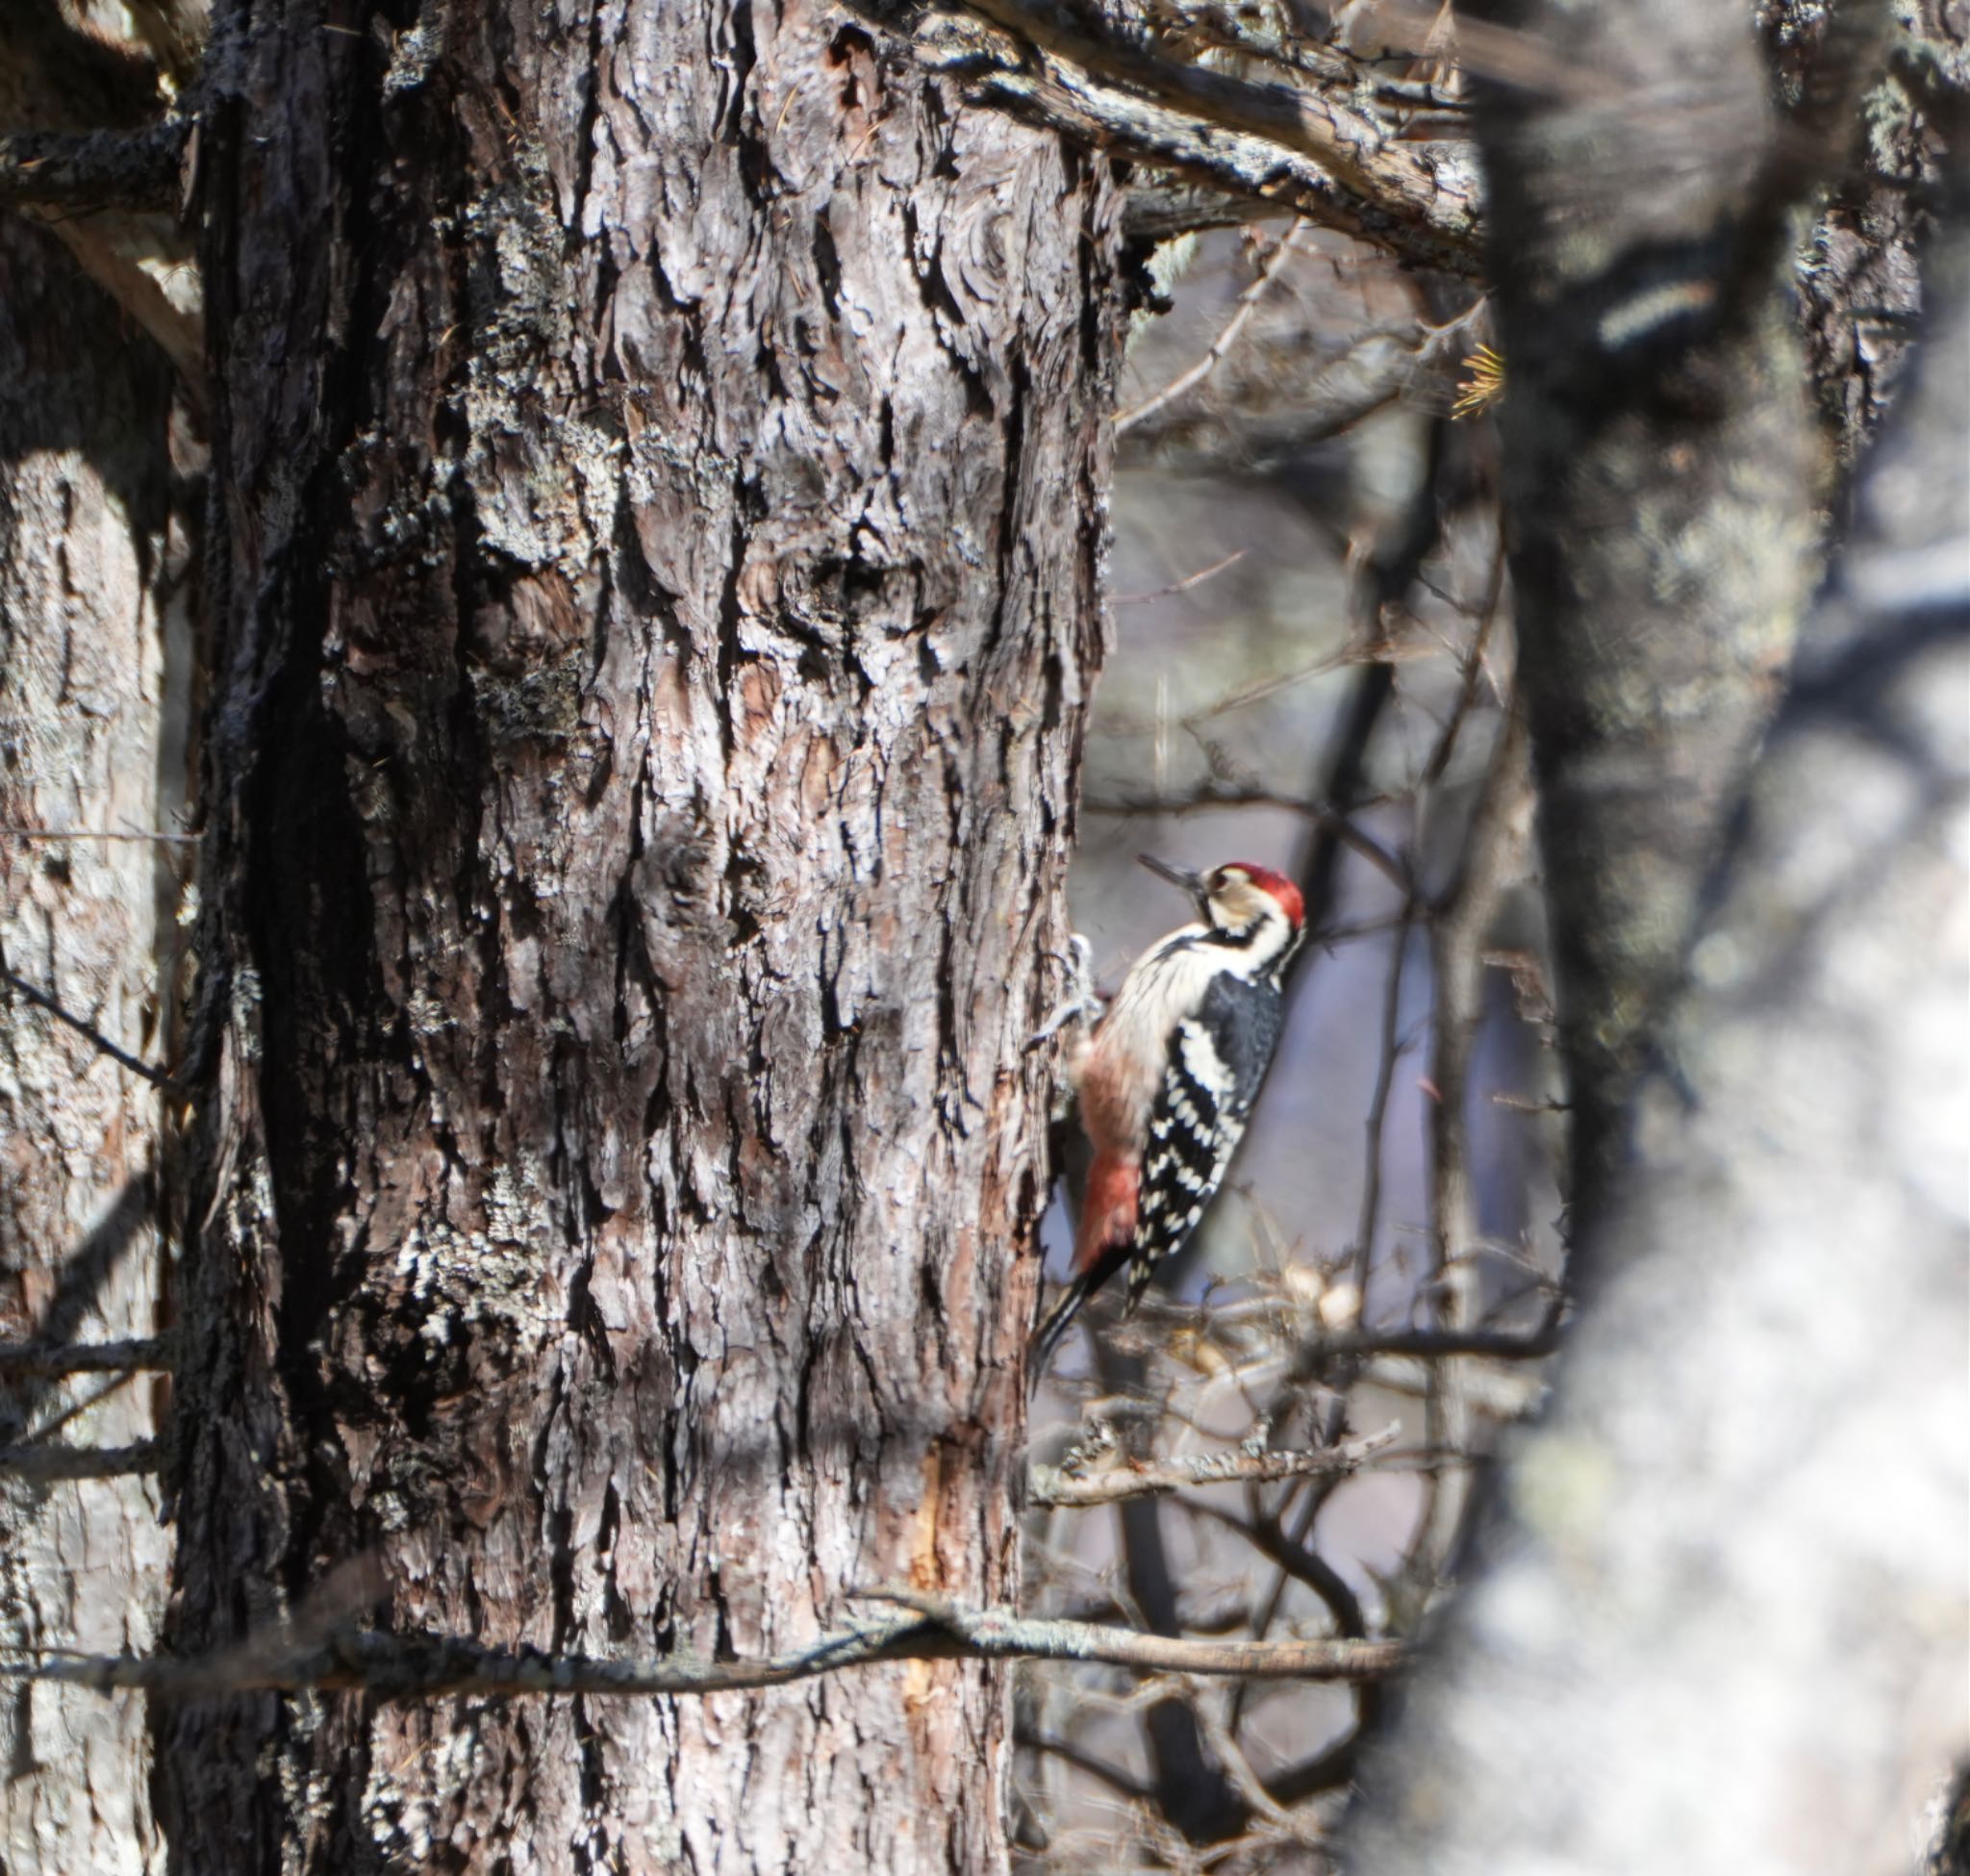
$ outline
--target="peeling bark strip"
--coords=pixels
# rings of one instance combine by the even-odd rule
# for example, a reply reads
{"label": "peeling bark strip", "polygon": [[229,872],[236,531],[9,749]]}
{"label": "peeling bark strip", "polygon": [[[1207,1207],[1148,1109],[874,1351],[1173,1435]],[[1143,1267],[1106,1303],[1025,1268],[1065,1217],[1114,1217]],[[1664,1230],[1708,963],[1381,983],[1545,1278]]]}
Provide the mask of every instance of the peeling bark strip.
{"label": "peeling bark strip", "polygon": [[[217,27],[237,82],[210,135],[215,444],[226,505],[202,955],[209,992],[179,1436],[175,1650],[206,1654],[273,1624],[341,1559],[375,1559],[379,1623],[563,1651],[760,1657],[812,1643],[847,1584],[887,1580],[981,1604],[1010,1599],[1031,1230],[1045,1194],[1046,1065],[1019,1046],[1049,999],[1081,710],[1098,649],[1116,194],[1103,168],[1044,134],[979,113],[833,13],[758,7],[430,5],[403,31],[324,32],[312,10],[241,1]],[[506,1710],[258,1695],[175,1707],[164,1720],[174,1853],[185,1868],[539,1869],[989,1871],[1002,1864],[1003,1673],[927,1661],[767,1695]]]}

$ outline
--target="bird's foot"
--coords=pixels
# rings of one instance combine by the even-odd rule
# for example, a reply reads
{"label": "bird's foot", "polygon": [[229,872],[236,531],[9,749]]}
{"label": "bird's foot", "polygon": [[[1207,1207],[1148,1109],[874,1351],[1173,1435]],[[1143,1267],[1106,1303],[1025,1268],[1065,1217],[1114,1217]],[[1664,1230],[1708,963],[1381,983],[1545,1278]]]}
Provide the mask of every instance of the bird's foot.
{"label": "bird's foot", "polygon": [[1093,984],[1090,964],[1092,950],[1089,940],[1075,933],[1070,941],[1070,951],[1066,960],[1068,975],[1068,996],[1028,1038],[1025,1046],[1028,1051],[1040,1047],[1072,1022],[1099,1019],[1104,1006]]}

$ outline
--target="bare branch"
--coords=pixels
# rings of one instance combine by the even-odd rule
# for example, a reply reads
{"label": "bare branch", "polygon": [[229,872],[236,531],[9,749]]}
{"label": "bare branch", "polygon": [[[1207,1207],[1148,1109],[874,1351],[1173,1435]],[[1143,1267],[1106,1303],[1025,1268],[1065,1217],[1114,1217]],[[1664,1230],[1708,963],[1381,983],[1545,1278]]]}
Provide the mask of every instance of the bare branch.
{"label": "bare branch", "polygon": [[[1480,296],[1461,315],[1441,325],[1377,322],[1361,328],[1337,350],[1248,342],[1233,352],[1208,395],[1189,398],[1146,419],[1122,438],[1119,459],[1191,474],[1225,469],[1264,474],[1402,399],[1433,410],[1454,395],[1449,366],[1468,327],[1481,317],[1487,302]],[[1192,722],[1252,699],[1241,691],[1187,717]],[[1258,679],[1261,696],[1283,680]]]}
{"label": "bare branch", "polygon": [[1506,568],[1506,548],[1502,534],[1495,550],[1486,595],[1472,640],[1462,662],[1458,695],[1417,781],[1419,791],[1434,787],[1447,769],[1464,723],[1473,706],[1489,641],[1499,616]]}
{"label": "bare branch", "polygon": [[1109,601],[1113,607],[1149,603],[1158,598],[1176,596],[1193,590],[1243,560],[1248,550],[1241,547],[1208,566],[1169,585],[1148,592],[1116,596]]}
{"label": "bare branch", "polygon": [[42,1379],[88,1373],[113,1373],[140,1370],[167,1370],[175,1365],[176,1348],[173,1337],[161,1336],[88,1344],[59,1344],[40,1342],[0,1342],[0,1382],[19,1378]]}
{"label": "bare branch", "polygon": [[168,1073],[145,1063],[126,1052],[82,1019],[72,1014],[49,996],[0,964],[0,980],[30,1003],[51,1015],[80,1034],[101,1052],[160,1089],[175,1094],[183,1092],[181,1085]]}
{"label": "bare branch", "polygon": [[[1438,171],[1413,149],[1393,142],[1389,129],[1355,107],[1342,87],[1257,83],[1206,67],[1159,57],[1145,47],[1085,27],[1044,4],[1026,5],[1023,0],[965,0],[970,9],[1059,63],[1072,63],[1101,84],[1125,87],[1221,132],[1264,139],[1280,151],[1311,160],[1323,179],[1330,220],[1337,214],[1361,231],[1394,226],[1464,247],[1474,233],[1469,200],[1448,197]],[[1456,271],[1473,271],[1470,258]]]}
{"label": "bare branch", "polygon": [[118,1447],[79,1448],[59,1444],[0,1446],[0,1472],[38,1483],[58,1483],[105,1479],[156,1470],[163,1458],[163,1442],[152,1438]]}
{"label": "bare branch", "polygon": [[[980,21],[934,12],[925,15],[913,43],[926,63],[967,83],[976,98],[1016,112],[1085,143],[1108,147],[1239,196],[1251,197],[1376,243],[1408,263],[1476,279],[1481,261],[1475,165],[1439,148],[1405,145],[1346,106],[1283,86],[1254,85],[1030,20],[1049,43],[1043,46],[1017,30],[998,35]],[[1362,139],[1352,163],[1378,195],[1363,195],[1301,146],[1331,114],[1338,114]],[[1144,95],[1107,82],[1124,66],[1138,72]],[[1072,44],[1097,59],[1091,66],[1060,50]],[[1029,19],[1021,8],[1002,6],[1008,19]],[[1206,219],[1230,217],[1205,210]]]}
{"label": "bare branch", "polygon": [[1205,379],[1239,338],[1264,297],[1290,261],[1306,223],[1300,219],[1279,239],[1252,280],[1239,295],[1235,309],[1202,357],[1146,400],[1114,418],[1116,436],[1125,433]]}
{"label": "bare branch", "polygon": [[195,845],[203,839],[202,834],[158,830],[61,829],[16,825],[0,825],[0,837],[30,841],[65,842],[92,841]]}
{"label": "bare branch", "polygon": [[1158,1671],[1352,1682],[1393,1673],[1406,1658],[1401,1644],[1352,1640],[1222,1642],[1140,1635],[1094,1624],[1016,1616],[1002,1610],[976,1610],[909,1590],[885,1588],[861,1593],[908,1608],[912,1613],[845,1629],[798,1648],[748,1661],[715,1661],[688,1652],[650,1660],[621,1660],[484,1647],[466,1638],[429,1634],[357,1633],[298,1649],[261,1642],[201,1660],[67,1655],[0,1661],[0,1679],[57,1682],[106,1691],[128,1688],[175,1697],[246,1691],[359,1690],[391,1700],[461,1695],[495,1700],[532,1695],[696,1695],[771,1686],[852,1667],[904,1660],[1057,1660]]}
{"label": "bare branch", "polygon": [[1133,1803],[1153,1799],[1153,1792],[1120,1768],[1083,1750],[1072,1741],[1016,1729],[1014,1743],[1021,1748],[1052,1756],[1062,1762],[1098,1780]]}
{"label": "bare branch", "polygon": [[1364,1124],[1366,1145],[1364,1176],[1353,1251],[1353,1280],[1357,1296],[1365,1307],[1373,1263],[1373,1249],[1380,1212],[1382,1146],[1385,1120],[1398,1061],[1404,1048],[1400,1032],[1401,996],[1411,926],[1422,905],[1413,886],[1405,896],[1392,942],[1384,990],[1378,1072]]}
{"label": "bare branch", "polygon": [[1242,1517],[1204,1502],[1194,1508],[1223,1527],[1233,1532],[1292,1578],[1312,1589],[1327,1605],[1342,1636],[1366,1637],[1369,1629],[1358,1598],[1343,1575],[1315,1551],[1287,1534],[1275,1517],[1256,1508],[1250,1517]]}
{"label": "bare branch", "polygon": [[1149,814],[1173,816],[1225,806],[1261,805],[1285,809],[1306,817],[1331,831],[1340,843],[1373,865],[1399,889],[1408,894],[1413,883],[1402,860],[1331,808],[1259,785],[1211,776],[1195,789],[1179,797],[1148,794],[1088,799],[1081,803],[1085,813],[1124,817]]}
{"label": "bare branch", "polygon": [[1375,1453],[1392,1444],[1401,1432],[1397,1422],[1373,1434],[1319,1451],[1223,1452],[1140,1463],[1125,1463],[1089,1478],[1076,1477],[1057,1467],[1034,1467],[1028,1488],[1028,1503],[1043,1507],[1080,1508],[1110,1504],[1124,1499],[1166,1494],[1190,1487],[1229,1483],[1266,1483],[1293,1478],[1351,1473]]}
{"label": "bare branch", "polygon": [[1319,1827],[1310,1819],[1297,1819],[1267,1788],[1251,1765],[1217,1700],[1207,1696],[1195,1689],[1191,1703],[1204,1737],[1232,1785],[1256,1816],[1262,1817],[1286,1837],[1304,1844],[1320,1841]]}
{"label": "bare branch", "polygon": [[1351,1682],[1378,1678],[1402,1666],[1408,1651],[1401,1644],[1361,1640],[1218,1641],[1143,1634],[1048,1618],[1023,1618],[1002,1610],[970,1611],[948,1601],[906,1588],[887,1587],[863,1593],[917,1610],[935,1621],[958,1646],[956,1653],[989,1659],[1040,1659],[1085,1661],[1149,1670],[1264,1679],[1301,1679]]}
{"label": "bare branch", "polygon": [[[1434,1008],[1430,1077],[1436,1096],[1429,1108],[1432,1222],[1429,1288],[1440,1330],[1452,1335],[1470,1328],[1474,1315],[1472,1253],[1480,1236],[1467,1116],[1471,1067],[1483,1019],[1485,973],[1482,949],[1513,874],[1514,828],[1530,791],[1523,715],[1508,705],[1479,799],[1465,836],[1462,865],[1453,886],[1443,896],[1430,927]],[[1432,1468],[1428,1504],[1410,1561],[1419,1588],[1431,1592],[1447,1571],[1462,1527],[1469,1484],[1468,1472]],[[1465,1393],[1467,1363],[1459,1358],[1433,1361],[1426,1413],[1426,1443],[1435,1449],[1462,1449],[1470,1445],[1471,1410]],[[1496,610],[1493,602],[1465,660],[1466,688],[1481,652],[1484,629]],[[1440,774],[1464,710],[1462,697],[1441,742]],[[1502,573],[1499,562],[1493,573],[1494,596]]]}
{"label": "bare branch", "polygon": [[189,129],[184,120],[168,120],[137,131],[25,132],[0,138],[0,201],[59,207],[76,213],[108,208],[164,208],[175,205],[183,190],[184,154]]}
{"label": "bare branch", "polygon": [[1318,1333],[1301,1341],[1296,1372],[1301,1380],[1327,1362],[1393,1355],[1431,1358],[1457,1356],[1482,1356],[1505,1360],[1534,1360],[1553,1355],[1558,1348],[1562,1323],[1556,1307],[1546,1322],[1531,1331],[1441,1330],[1374,1330]]}

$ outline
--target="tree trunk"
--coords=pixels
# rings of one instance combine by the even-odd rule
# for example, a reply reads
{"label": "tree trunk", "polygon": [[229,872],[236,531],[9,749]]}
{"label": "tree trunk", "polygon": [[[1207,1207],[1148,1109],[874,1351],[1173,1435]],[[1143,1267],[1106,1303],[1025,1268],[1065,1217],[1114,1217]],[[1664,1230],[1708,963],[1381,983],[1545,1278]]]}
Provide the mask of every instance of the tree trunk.
{"label": "tree trunk", "polygon": [[[1787,640],[1814,520],[1781,289],[1752,243],[1761,216],[1783,232],[1785,164],[1812,142],[1758,139],[1727,97],[1740,22],[1725,11],[1666,0],[1620,9],[1519,8],[1577,69],[1652,96],[1589,165],[1565,162],[1595,117],[1587,86],[1547,113],[1491,119],[1488,152],[1517,415],[1504,424],[1548,871],[1576,1099],[1575,1265],[1591,1301],[1571,1331],[1544,1421],[1511,1442],[1435,1650],[1367,1765],[1343,1866],[1381,1876],[1534,1867],[1770,1876],[1832,1867],[1887,1876],[1913,1863],[1909,1825],[1963,1748],[1965,1163],[1959,1127],[1966,903],[1962,843],[1970,639],[1963,418],[1970,342],[1959,222],[1932,236],[1938,264],[1914,391],[1858,481],[1862,524],[1802,638],[1793,690],[1741,799],[1735,781],[1762,723],[1758,652]],[[1850,449],[1877,407],[1875,380],[1839,405]],[[1932,131],[1905,117],[1912,173],[1933,160]],[[1716,160],[1724,125],[1752,139],[1743,161]],[[1850,88],[1869,67],[1833,59],[1817,76]],[[1930,198],[1961,217],[1960,185]]]}
{"label": "tree trunk", "polygon": [[[597,1651],[766,1651],[811,1637],[871,1583],[1007,1598],[1049,1077],[1021,1043],[1053,994],[1081,706],[1099,654],[1115,193],[1104,165],[953,100],[848,23],[806,10],[494,4],[352,33],[282,6],[242,4],[218,31],[233,91],[209,130],[217,631],[195,1156],[172,1639],[204,1650],[301,1614]],[[700,1702],[390,1705],[250,1696],[181,1707],[164,1723],[173,1852],[183,1869],[988,1870],[1002,1865],[1003,1674],[922,1663]]]}
{"label": "tree trunk", "polygon": [[1570,1079],[1574,1216],[1595,1214],[1622,1159],[1626,1108],[1685,954],[1699,893],[1780,690],[1817,549],[1812,452],[1796,321],[1780,290],[1789,266],[1783,211],[1765,170],[1776,149],[1766,69],[1744,15],[1691,0],[1646,0],[1603,10],[1524,0],[1498,10],[1561,69],[1593,73],[1593,84],[1525,92],[1492,88],[1482,115],[1492,257],[1510,386],[1500,414],[1511,560],[1553,927],[1562,1049]]}
{"label": "tree trunk", "polygon": [[1595,1232],[1602,1294],[1572,1333],[1547,1421],[1516,1441],[1469,1590],[1366,1778],[1347,1867],[1379,1876],[1452,1876],[1547,1866],[1630,1876],[1787,1876],[1820,1869],[1900,1876],[1917,1863],[1910,1827],[1964,1752],[1970,1453],[1962,1409],[1970,1169],[1960,1124],[1970,895],[1961,836],[1970,766],[1970,475],[1961,440],[1970,392],[1970,278],[1960,239],[1947,242],[1914,392],[1861,484],[1864,522],[1843,575],[1804,638],[1798,686],[1775,730],[1702,925],[1690,983],[1668,1030],[1674,1069],[1643,1083],[1635,1163]]}
{"label": "tree trunk", "polygon": [[[166,446],[171,377],[51,237],[0,214],[0,962],[136,1057],[157,1058],[178,849],[167,844],[95,836],[150,832],[183,800],[185,537],[172,529]],[[61,1344],[152,1334],[161,1298],[158,1095],[72,1028],[6,987],[0,996],[0,1341]],[[133,1464],[105,1458],[156,1435],[160,1407],[150,1376],[15,1374],[0,1385],[0,1644],[9,1649],[146,1650],[163,1608],[166,1547],[153,1481]],[[133,1872],[156,1866],[162,1851],[147,1799],[149,1755],[142,1702],[17,1683],[0,1692],[0,1869]],[[53,1478],[36,1465],[105,1467],[109,1476]]]}

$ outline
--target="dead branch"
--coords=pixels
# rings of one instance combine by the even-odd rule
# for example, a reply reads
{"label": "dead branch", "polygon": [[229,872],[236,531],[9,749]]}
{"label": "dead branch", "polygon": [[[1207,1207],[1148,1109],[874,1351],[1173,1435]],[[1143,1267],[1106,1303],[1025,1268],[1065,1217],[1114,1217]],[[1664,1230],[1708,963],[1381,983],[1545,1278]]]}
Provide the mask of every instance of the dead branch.
{"label": "dead branch", "polygon": [[183,191],[184,162],[189,127],[184,120],[171,119],[135,131],[35,131],[0,137],[0,201],[56,207],[75,214],[106,208],[167,208],[177,203]]}
{"label": "dead branch", "polygon": [[1452,205],[1435,169],[1391,139],[1388,129],[1355,107],[1341,88],[1255,82],[1205,67],[1160,57],[1142,45],[1075,22],[1043,5],[1028,6],[1022,0],[966,0],[969,9],[1055,61],[1076,66],[1099,83],[1127,88],[1219,131],[1257,137],[1317,165],[1333,206],[1357,224],[1391,223],[1462,244],[1471,237],[1470,204],[1461,198]]}
{"label": "dead branch", "polygon": [[1196,1486],[1232,1483],[1268,1483],[1295,1478],[1350,1473],[1399,1437],[1400,1424],[1394,1423],[1371,1435],[1318,1451],[1223,1452],[1140,1463],[1125,1463],[1091,1477],[1077,1477],[1058,1467],[1034,1467],[1029,1479],[1028,1503],[1041,1507],[1080,1508],[1111,1504],[1124,1499],[1159,1495]]}
{"label": "dead branch", "polygon": [[1172,583],[1149,592],[1119,595],[1111,598],[1110,604],[1115,607],[1149,603],[1159,598],[1180,595],[1192,591],[1243,560],[1249,550],[1241,548],[1200,570]]}
{"label": "dead branch", "polygon": [[[1462,868],[1429,925],[1435,996],[1430,1076],[1436,1094],[1429,1110],[1432,1220],[1430,1281],[1439,1329],[1452,1336],[1469,1329],[1474,1315],[1471,1254],[1479,1237],[1467,1110],[1470,1074],[1484,1009],[1483,946],[1513,874],[1514,828],[1529,788],[1524,717],[1509,706],[1465,841]],[[1422,1590],[1433,1590],[1449,1567],[1463,1523],[1470,1476],[1462,1468],[1431,1471],[1427,1508],[1409,1564]],[[1467,1362],[1462,1357],[1433,1360],[1426,1408],[1426,1444],[1440,1450],[1469,1446],[1472,1415],[1465,1392]],[[1463,717],[1462,700],[1444,735],[1439,774],[1448,764],[1452,737]],[[1482,625],[1465,660],[1467,684],[1481,653]],[[1499,564],[1494,564],[1493,592],[1499,587]]]}
{"label": "dead branch", "polygon": [[[935,12],[924,14],[913,44],[922,60],[967,84],[972,95],[1089,144],[1111,149],[1241,197],[1253,198],[1376,243],[1408,263],[1473,279],[1480,272],[1481,247],[1475,166],[1438,147],[1426,154],[1328,98],[1313,98],[1286,86],[1254,85],[1070,32],[1005,6],[1005,15],[1033,24],[1048,44],[970,18]],[[1353,159],[1335,159],[1381,194],[1364,195],[1305,148],[1331,113],[1355,125],[1363,142]],[[1140,91],[1103,79],[1125,67],[1140,74]],[[1072,44],[1099,62],[1087,65],[1065,50]]]}
{"label": "dead branch", "polygon": [[1003,1610],[976,1610],[900,1588],[862,1591],[867,1598],[899,1604],[912,1612],[840,1630],[802,1646],[750,1661],[715,1661],[687,1651],[657,1659],[619,1661],[537,1650],[489,1648],[462,1637],[420,1633],[360,1632],[297,1649],[266,1641],[200,1660],[69,1655],[0,1661],[0,1679],[57,1682],[105,1691],[130,1689],[177,1698],[249,1691],[360,1690],[389,1701],[460,1695],[494,1700],[533,1695],[698,1695],[771,1686],[853,1667],[904,1660],[1052,1660],[1182,1673],[1352,1682],[1395,1672],[1406,1656],[1401,1644],[1351,1640],[1307,1640],[1265,1643],[1206,1641],[1141,1635],[1093,1624],[1015,1615]]}
{"label": "dead branch", "polygon": [[1433,1358],[1455,1356],[1483,1356],[1504,1360],[1542,1359],[1557,1351],[1561,1330],[1560,1312],[1555,1308],[1545,1323],[1531,1331],[1439,1330],[1377,1330],[1316,1333],[1301,1341],[1296,1373],[1301,1380],[1318,1370],[1324,1363],[1391,1355]]}
{"label": "dead branch", "polygon": [[181,1086],[168,1073],[145,1063],[123,1050],[85,1021],[71,1013],[52,998],[0,964],[0,982],[30,1003],[54,1017],[88,1041],[97,1051],[162,1090],[174,1094],[183,1092]]}
{"label": "dead branch", "polygon": [[40,1483],[99,1480],[156,1470],[163,1459],[163,1441],[147,1439],[117,1447],[80,1448],[60,1444],[31,1444],[0,1447],[0,1473]]}
{"label": "dead branch", "polygon": [[1275,245],[1254,277],[1238,297],[1234,310],[1202,357],[1145,400],[1114,418],[1114,429],[1118,438],[1206,379],[1237,341],[1267,293],[1290,261],[1306,223],[1298,219]]}
{"label": "dead branch", "polygon": [[174,1338],[162,1336],[86,1344],[56,1344],[41,1342],[0,1342],[0,1382],[21,1378],[43,1379],[78,1374],[95,1374],[145,1370],[167,1370],[175,1365],[176,1351]]}
{"label": "dead branch", "polygon": [[203,839],[202,834],[153,829],[126,831],[96,828],[63,829],[16,825],[0,825],[0,838],[61,843],[89,841],[195,845]]}

